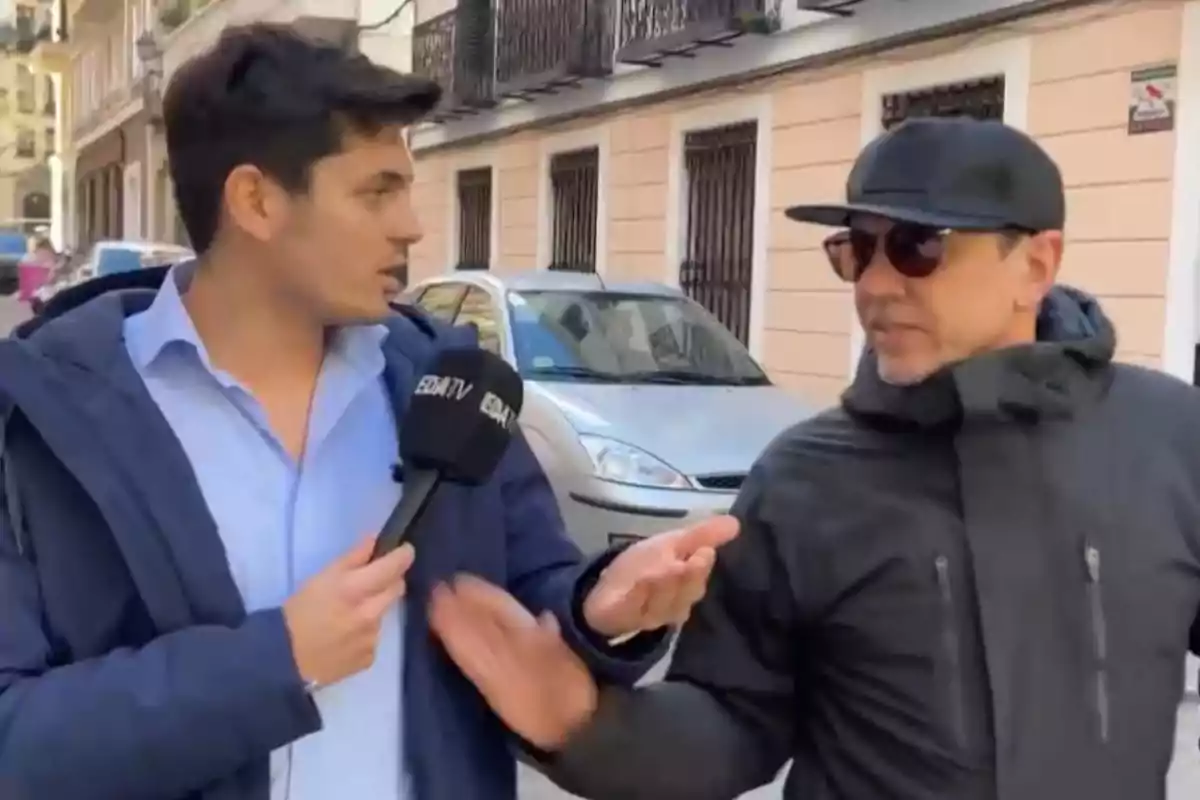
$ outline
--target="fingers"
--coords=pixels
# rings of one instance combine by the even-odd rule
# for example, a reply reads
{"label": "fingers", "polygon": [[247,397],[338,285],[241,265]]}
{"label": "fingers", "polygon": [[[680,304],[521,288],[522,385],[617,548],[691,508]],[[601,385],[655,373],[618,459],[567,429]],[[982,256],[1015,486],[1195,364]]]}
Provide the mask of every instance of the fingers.
{"label": "fingers", "polygon": [[509,593],[491,583],[470,575],[458,575],[454,581],[453,593],[471,613],[490,620],[501,629],[513,633],[536,628],[538,623],[535,617]]}
{"label": "fingers", "polygon": [[406,595],[407,583],[403,580],[399,580],[382,590],[363,599],[359,608],[363,616],[363,621],[367,623],[378,622],[392,606]]}
{"label": "fingers", "polygon": [[482,688],[485,682],[492,680],[490,676],[498,667],[496,663],[503,644],[496,628],[484,620],[472,619],[466,607],[449,587],[441,585],[434,589],[429,608],[429,617],[431,629],[441,642],[448,655],[468,679]]}
{"label": "fingers", "polygon": [[716,549],[706,547],[696,551],[688,561],[685,574],[671,617],[677,625],[685,622],[691,610],[705,595],[709,579],[716,562]]}
{"label": "fingers", "polygon": [[402,585],[405,577],[415,558],[415,550],[411,544],[404,544],[381,557],[354,569],[348,577],[347,586],[357,597],[368,597],[387,592],[397,585]]}
{"label": "fingers", "polygon": [[645,621],[644,628],[658,627],[671,621],[686,574],[686,564],[682,562],[674,562],[663,567],[655,574],[638,582],[643,595],[640,617]]}
{"label": "fingers", "polygon": [[545,611],[538,617],[539,629],[554,636],[561,636],[561,628],[557,618],[551,611]]}
{"label": "fingers", "polygon": [[562,645],[557,620],[550,614],[536,618],[506,592],[479,579],[460,575],[452,585],[439,585],[432,593],[429,614],[431,628],[441,641],[447,653],[463,673],[485,693],[513,675],[524,664],[535,663]]}
{"label": "fingers", "polygon": [[716,549],[738,537],[740,524],[736,518],[728,515],[714,517],[689,528],[679,531],[674,546],[675,553],[678,558],[686,560],[702,548]]}
{"label": "fingers", "polygon": [[644,629],[650,629],[681,624],[687,620],[693,607],[703,598],[716,558],[716,551],[709,546],[698,550],[685,562],[679,565],[672,574],[658,576],[647,581],[646,594],[643,611]]}
{"label": "fingers", "polygon": [[348,571],[366,565],[370,560],[374,547],[375,537],[366,537],[330,565],[330,570],[341,571]]}
{"label": "fingers", "polygon": [[466,648],[480,658],[486,653],[502,650],[506,641],[514,640],[522,634],[539,629],[539,622],[508,593],[482,580],[460,575],[452,585],[438,585],[432,593],[429,612],[431,626],[446,645],[454,658],[454,648]]}

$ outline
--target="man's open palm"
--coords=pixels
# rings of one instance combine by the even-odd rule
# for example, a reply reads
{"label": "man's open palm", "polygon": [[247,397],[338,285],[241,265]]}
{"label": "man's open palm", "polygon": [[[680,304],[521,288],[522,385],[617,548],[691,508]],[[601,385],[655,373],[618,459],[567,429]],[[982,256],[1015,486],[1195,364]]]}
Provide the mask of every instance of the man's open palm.
{"label": "man's open palm", "polygon": [[596,707],[598,689],[586,667],[562,639],[556,619],[548,613],[538,620],[506,591],[477,578],[462,575],[451,584],[434,590],[430,607],[430,625],[459,669],[471,680],[494,711],[510,729],[534,745],[549,752],[559,748],[573,732],[589,720]]}
{"label": "man's open palm", "polygon": [[654,535],[624,550],[605,569],[583,604],[584,619],[592,630],[610,638],[682,624],[705,593],[716,559],[717,550],[738,536],[739,523],[733,516],[718,516],[695,525]]}

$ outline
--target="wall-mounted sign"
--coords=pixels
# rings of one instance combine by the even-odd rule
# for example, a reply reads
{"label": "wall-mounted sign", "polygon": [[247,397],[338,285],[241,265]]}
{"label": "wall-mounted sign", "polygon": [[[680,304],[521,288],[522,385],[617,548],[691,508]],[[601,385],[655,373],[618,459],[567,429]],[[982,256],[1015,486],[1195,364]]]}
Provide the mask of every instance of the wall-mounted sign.
{"label": "wall-mounted sign", "polygon": [[1138,134],[1173,130],[1175,124],[1177,89],[1177,65],[1169,64],[1135,70],[1131,74],[1128,122],[1128,134]]}

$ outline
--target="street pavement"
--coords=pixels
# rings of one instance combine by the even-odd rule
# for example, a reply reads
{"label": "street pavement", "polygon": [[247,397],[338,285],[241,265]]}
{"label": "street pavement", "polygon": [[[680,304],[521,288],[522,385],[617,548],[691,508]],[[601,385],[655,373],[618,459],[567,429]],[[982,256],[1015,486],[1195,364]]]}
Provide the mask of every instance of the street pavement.
{"label": "street pavement", "polygon": [[26,319],[29,315],[27,307],[17,302],[15,295],[8,297],[0,297],[0,331],[7,333],[14,326]]}
{"label": "street pavement", "polygon": [[[1190,700],[1181,707],[1177,732],[1175,757],[1168,782],[1168,800],[1195,800],[1200,797],[1200,715],[1200,705]],[[574,796],[559,790],[534,771],[522,765],[520,777],[520,800],[572,800]],[[0,298],[0,331],[7,331],[28,317],[28,313],[14,298]],[[782,778],[774,784],[743,796],[743,800],[778,800],[781,796]],[[1197,664],[1193,663],[1188,670],[1193,688]],[[661,666],[648,677],[655,680],[661,673]]]}

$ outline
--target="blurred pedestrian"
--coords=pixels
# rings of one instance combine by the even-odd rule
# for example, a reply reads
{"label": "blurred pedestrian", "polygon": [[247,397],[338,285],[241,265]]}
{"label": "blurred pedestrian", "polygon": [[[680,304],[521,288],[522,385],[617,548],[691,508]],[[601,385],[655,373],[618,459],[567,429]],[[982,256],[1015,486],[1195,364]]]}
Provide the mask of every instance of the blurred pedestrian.
{"label": "blurred pedestrian", "polygon": [[38,237],[31,250],[18,264],[18,300],[23,303],[31,304],[35,293],[50,277],[59,263],[59,255],[50,240],[44,237]]}

